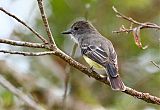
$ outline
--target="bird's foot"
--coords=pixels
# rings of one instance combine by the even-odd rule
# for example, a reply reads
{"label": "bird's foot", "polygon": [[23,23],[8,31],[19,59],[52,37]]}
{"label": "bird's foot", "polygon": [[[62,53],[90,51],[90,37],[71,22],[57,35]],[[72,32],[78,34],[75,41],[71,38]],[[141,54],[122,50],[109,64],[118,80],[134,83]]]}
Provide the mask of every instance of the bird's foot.
{"label": "bird's foot", "polygon": [[[92,65],[89,69],[88,67],[88,71],[91,73],[95,71],[93,66]],[[89,77],[91,76],[89,75],[88,75]]]}
{"label": "bird's foot", "polygon": [[90,72],[94,72],[95,70],[93,66],[92,66],[87,70]]}

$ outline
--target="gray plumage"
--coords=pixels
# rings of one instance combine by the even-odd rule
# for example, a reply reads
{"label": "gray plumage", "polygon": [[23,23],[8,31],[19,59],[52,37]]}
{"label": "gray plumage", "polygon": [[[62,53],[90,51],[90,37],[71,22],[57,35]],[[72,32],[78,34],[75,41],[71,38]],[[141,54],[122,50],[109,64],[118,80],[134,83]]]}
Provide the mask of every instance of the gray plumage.
{"label": "gray plumage", "polygon": [[76,42],[78,42],[79,46],[80,46],[82,55],[84,55],[101,65],[106,69],[106,73],[108,74],[110,84],[113,90],[119,90],[123,91],[125,90],[125,86],[120,77],[118,73],[117,55],[111,42],[107,39],[102,36],[89,22],[85,21],[78,21],[74,23],[69,31],[62,33],[65,34],[72,34]]}

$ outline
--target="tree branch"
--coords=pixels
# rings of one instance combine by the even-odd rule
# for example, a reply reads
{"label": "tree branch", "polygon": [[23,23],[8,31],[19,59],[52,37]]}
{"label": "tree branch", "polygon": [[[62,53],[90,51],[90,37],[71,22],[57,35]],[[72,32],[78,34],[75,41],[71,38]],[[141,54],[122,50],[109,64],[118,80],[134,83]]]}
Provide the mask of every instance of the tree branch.
{"label": "tree branch", "polygon": [[[95,78],[95,79],[108,85],[109,85],[109,82],[108,82],[106,77],[103,77],[94,71],[90,71],[90,69],[76,61],[69,56],[65,54],[65,53],[58,49],[53,53],[53,54],[59,57],[68,63],[72,66],[76,68],[82,72],[83,73],[89,76],[90,77]],[[128,87],[125,88],[127,89],[123,92],[125,93],[132,96],[145,101],[149,103],[157,104],[160,105],[160,98],[159,98],[155,96],[153,96],[148,93],[146,93],[140,92]]]}
{"label": "tree branch", "polygon": [[39,43],[35,43],[27,42],[19,41],[4,39],[0,39],[0,43],[7,44],[15,46],[20,46],[27,47],[38,48],[42,48],[49,49],[49,47],[47,45]]}
{"label": "tree branch", "polygon": [[[90,69],[81,64],[74,60],[70,57],[64,53],[60,50],[58,49],[55,53],[55,55],[61,58],[67,62],[72,66],[76,68],[82,72],[83,73],[89,76],[90,77],[95,78],[95,79],[108,85],[110,85],[109,82],[108,82],[106,77],[103,77],[94,71],[90,71]],[[160,98],[155,96],[150,95],[149,93],[145,93],[137,91],[129,87],[126,87],[126,90],[123,92],[125,93],[132,96],[145,101],[149,103],[157,104],[160,105]]]}
{"label": "tree branch", "polygon": [[38,4],[41,14],[42,19],[47,33],[49,40],[53,47],[56,47],[55,41],[54,41],[52,33],[50,29],[48,21],[44,10],[44,6],[42,1],[44,0],[37,0]]}
{"label": "tree branch", "polygon": [[[128,17],[124,15],[118,11],[117,10],[114,6],[112,7],[113,11],[117,14],[117,17],[124,19],[132,23],[133,24],[139,25],[137,26],[141,28],[139,29],[148,28],[152,28],[160,30],[160,26],[156,24],[148,22],[142,23],[137,21],[130,17]],[[114,33],[128,32],[127,33],[134,31],[134,28],[131,26],[129,29],[125,28],[122,24],[122,28],[121,26],[120,29],[117,31],[111,31]],[[137,28],[136,26],[135,28]]]}
{"label": "tree branch", "polygon": [[4,50],[0,50],[0,52],[4,53],[15,54],[26,56],[39,56],[50,55],[56,53],[54,51],[50,51],[40,52],[22,52],[18,51]]}
{"label": "tree branch", "polygon": [[46,44],[49,42],[37,32],[29,26],[23,21],[19,19],[19,18],[5,10],[1,7],[0,6],[0,10],[6,14],[13,18],[22,24],[32,32]]}
{"label": "tree branch", "polygon": [[15,87],[9,82],[1,75],[0,76],[0,84],[9,91],[15,95],[20,99],[23,101],[29,106],[35,110],[46,110],[43,108],[39,105],[32,99],[24,93]]}

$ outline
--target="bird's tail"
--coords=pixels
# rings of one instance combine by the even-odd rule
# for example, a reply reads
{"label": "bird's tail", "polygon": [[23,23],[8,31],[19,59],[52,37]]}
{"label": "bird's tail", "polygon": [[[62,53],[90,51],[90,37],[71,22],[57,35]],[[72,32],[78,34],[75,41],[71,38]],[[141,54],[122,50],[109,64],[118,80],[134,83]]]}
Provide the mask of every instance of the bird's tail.
{"label": "bird's tail", "polygon": [[115,90],[119,91],[117,90],[121,91],[125,91],[126,89],[126,88],[119,75],[117,72],[118,72],[115,67],[116,66],[114,66],[111,64],[107,64],[106,69],[108,72],[109,80],[111,87],[114,91]]}
{"label": "bird's tail", "polygon": [[126,90],[126,88],[119,75],[117,77],[113,77],[109,76],[109,80],[111,87],[113,90],[116,90],[119,91],[117,90],[124,91]]}

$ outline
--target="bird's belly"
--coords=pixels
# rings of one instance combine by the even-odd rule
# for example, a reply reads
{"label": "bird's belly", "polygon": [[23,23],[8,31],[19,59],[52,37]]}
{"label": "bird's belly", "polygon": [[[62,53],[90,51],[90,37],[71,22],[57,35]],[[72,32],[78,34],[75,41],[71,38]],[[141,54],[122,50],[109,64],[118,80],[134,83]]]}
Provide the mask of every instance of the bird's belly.
{"label": "bird's belly", "polygon": [[88,56],[83,55],[84,58],[87,63],[92,67],[92,66],[97,69],[104,69],[104,67],[94,61],[87,57]]}

